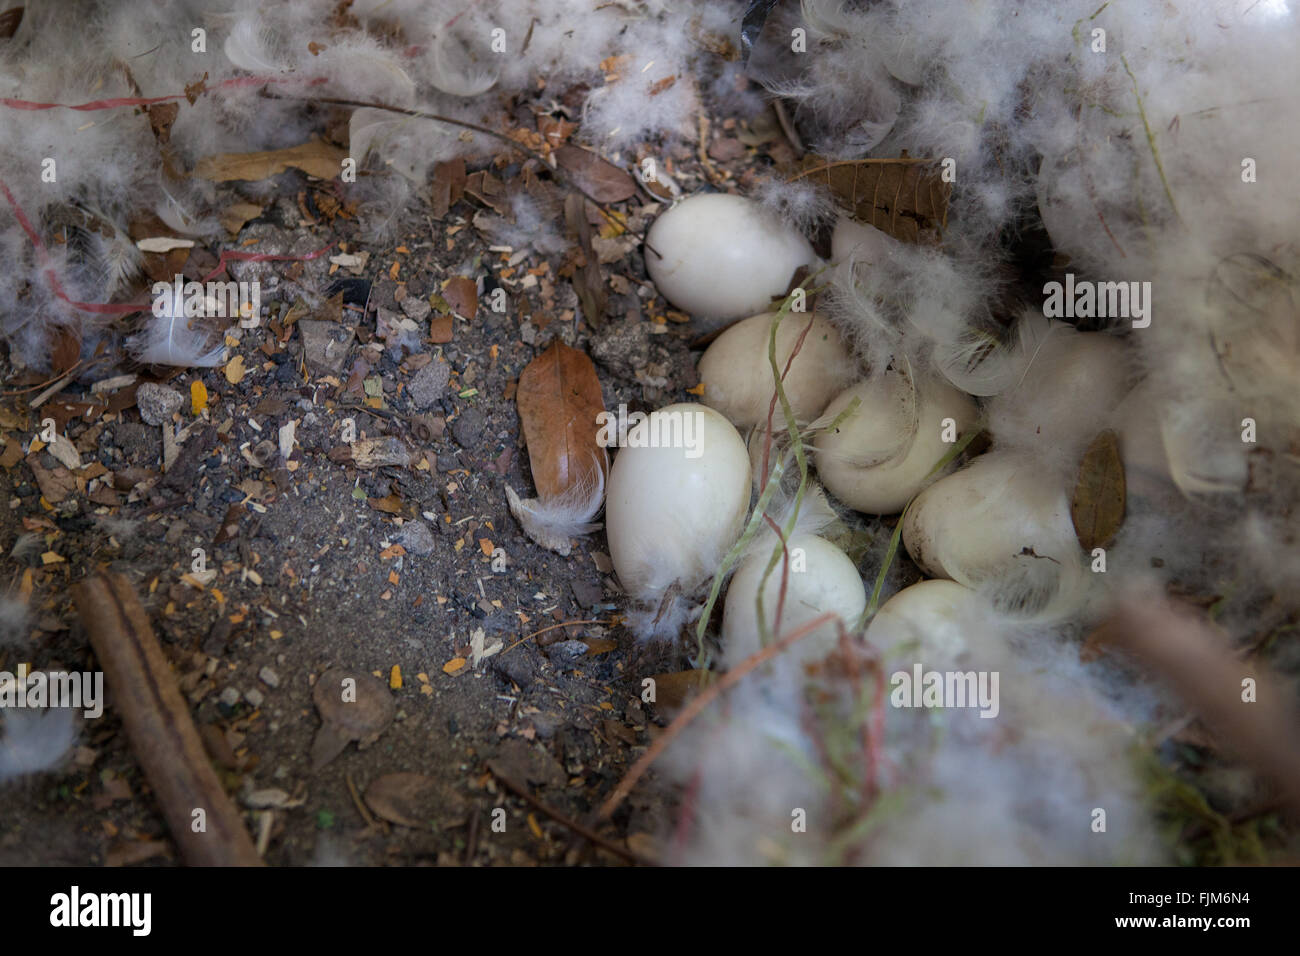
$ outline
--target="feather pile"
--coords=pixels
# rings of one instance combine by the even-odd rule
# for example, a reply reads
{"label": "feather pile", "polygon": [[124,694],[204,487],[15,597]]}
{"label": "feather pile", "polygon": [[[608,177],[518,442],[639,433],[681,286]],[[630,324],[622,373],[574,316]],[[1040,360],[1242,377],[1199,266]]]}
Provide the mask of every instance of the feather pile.
{"label": "feather pile", "polygon": [[[668,750],[664,766],[690,790],[673,863],[1153,863],[1166,862],[1133,745],[1170,700],[1114,660],[1081,661],[1080,643],[1116,596],[1134,585],[1222,596],[1215,623],[1237,645],[1295,622],[1300,562],[1300,250],[1296,244],[1300,139],[1300,18],[1286,0],[1191,0],[1176,5],[1014,0],[803,0],[774,6],[744,63],[704,56],[699,36],[737,37],[746,3],[564,0],[324,0],[113,3],[31,0],[15,34],[0,40],[0,334],[19,363],[46,368],[53,335],[71,328],[88,356],[116,326],[88,305],[123,304],[139,278],[130,220],[145,209],[182,234],[222,242],[212,185],[186,174],[205,156],[302,144],[322,123],[308,96],[399,106],[478,123],[496,98],[558,81],[600,77],[577,107],[580,140],[606,154],[689,133],[705,102],[742,117],[766,106],[749,80],[782,101],[806,143],[829,160],[925,158],[948,170],[953,188],[940,243],[908,243],[880,234],[845,242],[819,306],[868,367],[941,377],[981,401],[995,462],[1027,462],[1066,496],[1090,441],[1114,429],[1128,466],[1129,506],[1104,570],[1055,572],[1046,560],[965,582],[953,610],[895,641],[825,633],[817,654],[780,654],[742,682]],[[377,175],[349,186],[370,239],[391,234],[435,163],[497,145],[440,122],[362,107],[349,115],[351,157]],[[890,680],[918,663],[1000,675],[998,715],[887,705]],[[211,344],[172,307],[155,316],[134,346],[141,361],[211,365]],[[824,191],[775,176],[757,198],[810,235],[835,217]],[[36,768],[23,741],[51,735],[61,754],[71,740],[59,725],[26,726],[10,717],[0,749],[0,776]],[[546,252],[558,242],[547,212],[520,196],[500,239]],[[1065,315],[1050,314],[1051,290],[1120,283],[1133,291],[1120,315],[1065,302]],[[37,108],[155,97],[180,104],[164,151],[145,110]],[[824,534],[829,520],[816,493],[808,516],[788,515],[800,532]],[[868,591],[890,554],[877,540],[862,563]],[[1100,356],[1089,373],[1071,377],[1066,361],[1086,349]],[[584,525],[597,511],[584,499],[564,519]],[[883,574],[881,604],[899,587],[896,573]],[[757,537],[754,553],[780,548],[774,537]],[[787,488],[770,513],[792,507]]]}

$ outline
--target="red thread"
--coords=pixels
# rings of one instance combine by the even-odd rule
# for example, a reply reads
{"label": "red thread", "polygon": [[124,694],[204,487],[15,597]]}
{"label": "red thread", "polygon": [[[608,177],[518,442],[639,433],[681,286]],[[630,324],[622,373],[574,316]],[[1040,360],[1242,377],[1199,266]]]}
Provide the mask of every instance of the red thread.
{"label": "red thread", "polygon": [[[0,178],[0,187],[18,222],[36,249],[42,272],[53,294],[78,310],[97,314],[124,315],[146,310],[152,306],[150,302],[138,303],[104,304],[86,303],[73,299],[65,292],[53,267],[48,264],[49,258],[47,249],[24,211],[4,181]],[[225,269],[228,261],[309,261],[323,255],[336,245],[336,241],[316,251],[302,256],[283,255],[222,250],[216,267],[200,281],[206,282]]]}
{"label": "red thread", "polygon": [[[0,97],[0,105],[20,110],[37,111],[62,108],[77,111],[95,111],[129,106],[140,107],[188,99],[190,94],[183,93],[156,97],[123,97],[98,100],[80,104],[46,103]],[[252,75],[227,79],[209,89],[205,88],[199,93],[228,88],[299,82],[310,87],[327,82],[326,77],[269,77]]]}
{"label": "red thread", "polygon": [[226,250],[221,252],[217,266],[200,281],[205,282],[221,272],[229,260],[258,262],[263,261],[307,261],[315,259],[326,253],[337,244],[337,240],[314,252],[300,256],[242,252]]}
{"label": "red thread", "polygon": [[[31,222],[4,181],[0,178],[0,187],[16,218],[36,250],[43,274],[52,292],[56,297],[81,311],[97,314],[124,315],[142,311],[150,307],[150,303],[95,304],[78,301],[67,294],[49,261],[48,252]],[[129,106],[138,107],[188,99],[188,93],[159,97],[136,97],[103,99],[80,104],[45,103],[0,97],[0,105],[22,110],[35,111],[62,108],[78,111],[94,111]],[[201,281],[206,281],[223,270],[229,260],[250,261],[305,261],[317,258],[336,245],[332,244],[305,256],[290,256],[222,251],[217,267]],[[310,87],[326,82],[326,77],[305,78],[245,76],[226,79],[212,89],[253,86],[277,83],[302,82]]]}

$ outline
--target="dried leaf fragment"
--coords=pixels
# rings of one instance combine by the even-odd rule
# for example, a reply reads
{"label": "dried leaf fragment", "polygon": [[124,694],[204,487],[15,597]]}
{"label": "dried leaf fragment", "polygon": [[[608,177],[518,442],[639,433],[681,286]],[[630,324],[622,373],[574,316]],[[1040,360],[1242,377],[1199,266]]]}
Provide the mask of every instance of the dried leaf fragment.
{"label": "dried leaf fragment", "polygon": [[431,185],[431,195],[430,202],[433,218],[439,220],[445,217],[451,207],[464,196],[467,180],[467,174],[464,159],[460,158],[435,164]]}
{"label": "dried leaf fragment", "polygon": [[594,471],[605,469],[606,453],[596,440],[604,404],[600,382],[591,359],[587,354],[557,340],[524,369],[520,376],[516,399],[529,456],[534,484],[541,498],[548,499],[560,497],[576,485],[592,481]]}
{"label": "dried leaf fragment", "polygon": [[898,240],[913,243],[938,241],[945,227],[951,184],[942,181],[933,161],[903,156],[897,158],[833,161],[811,154],[803,158],[801,171],[793,179],[807,178],[827,186],[838,204],[859,222],[875,226]]}
{"label": "dried leaf fragment", "polygon": [[410,452],[396,436],[383,436],[376,438],[362,438],[351,444],[352,460],[356,467],[366,469],[390,466],[405,467],[410,464]]}
{"label": "dried leaf fragment", "polygon": [[564,145],[555,150],[556,163],[572,182],[592,198],[601,203],[614,203],[630,198],[636,191],[635,181],[628,173],[594,153],[571,145]]}
{"label": "dried leaf fragment", "polygon": [[1119,452],[1118,435],[1113,431],[1107,430],[1100,433],[1090,444],[1081,461],[1071,501],[1071,517],[1080,545],[1087,551],[1107,545],[1115,536],[1123,522],[1126,502],[1126,485],[1123,463]]}
{"label": "dried leaf fragment", "polygon": [[[397,825],[426,830],[437,822],[446,824],[461,820],[465,811],[465,801],[460,795],[439,785],[434,778],[415,773],[391,773],[377,778],[368,785],[364,794],[365,803],[377,816]],[[449,810],[455,815],[452,821],[445,819]]]}
{"label": "dried leaf fragment", "polygon": [[348,156],[346,151],[333,146],[318,138],[313,138],[306,143],[287,148],[260,152],[220,154],[203,158],[194,166],[193,175],[215,182],[241,181],[259,181],[278,175],[290,167],[298,168],[309,176],[321,179],[332,179],[340,173],[342,161]]}
{"label": "dried leaf fragment", "polygon": [[655,691],[654,703],[658,709],[671,711],[679,709],[693,696],[704,689],[716,679],[716,675],[711,671],[703,670],[688,670],[686,671],[655,674],[650,678],[654,681]]}
{"label": "dried leaf fragment", "polygon": [[465,276],[454,276],[445,281],[442,288],[442,297],[453,313],[465,319],[472,319],[477,312],[478,300],[476,283],[471,279]]}
{"label": "dried leaf fragment", "polygon": [[248,373],[242,356],[234,355],[225,367],[224,372],[227,381],[233,384],[238,384],[244,377]]}
{"label": "dried leaf fragment", "polygon": [[604,407],[600,384],[590,357],[557,340],[521,372],[516,398],[538,498],[523,499],[508,485],[506,490],[509,509],[528,535],[536,542],[565,556],[570,552],[570,536],[594,530],[592,522],[603,502],[608,462],[607,452],[597,440]]}
{"label": "dried leaf fragment", "polygon": [[598,328],[603,324],[608,298],[600,267],[600,258],[594,249],[591,228],[585,214],[586,201],[581,195],[571,194],[565,199],[565,219],[570,232],[576,237],[583,256],[583,265],[575,269],[572,279],[572,284],[581,305],[584,316],[590,325]]}
{"label": "dried leaf fragment", "polygon": [[333,667],[321,675],[313,689],[313,700],[323,722],[312,747],[313,768],[319,768],[333,759],[353,740],[358,741],[358,749],[364,749],[376,740],[391,723],[396,713],[396,704],[385,682],[368,673]]}

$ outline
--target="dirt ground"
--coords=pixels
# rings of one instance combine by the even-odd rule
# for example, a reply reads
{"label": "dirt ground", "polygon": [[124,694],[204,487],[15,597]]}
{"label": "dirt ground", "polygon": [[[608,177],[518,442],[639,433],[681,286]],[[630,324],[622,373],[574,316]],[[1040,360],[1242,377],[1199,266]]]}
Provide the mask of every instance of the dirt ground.
{"label": "dirt ground", "polygon": [[[100,567],[126,574],[144,603],[212,758],[271,865],[617,862],[503,787],[505,778],[572,820],[586,820],[650,741],[665,716],[640,700],[642,677],[684,669],[684,653],[638,647],[618,623],[620,599],[601,531],[580,540],[566,559],[531,542],[507,511],[505,486],[533,493],[513,392],[522,368],[556,337],[594,357],[608,408],[648,409],[694,397],[697,334],[653,292],[635,235],[615,235],[601,248],[608,300],[602,324],[587,323],[570,280],[574,247],[547,254],[503,248],[475,224],[492,202],[466,193],[439,217],[423,195],[386,244],[363,241],[358,217],[329,185],[290,169],[256,196],[263,210],[224,247],[300,258],[333,243],[329,256],[230,264],[231,279],[260,281],[269,320],[228,339],[229,360],[219,368],[180,370],[117,362],[120,340],[106,339],[106,360],[77,370],[54,395],[42,394],[49,378],[4,365],[1,539],[5,583],[26,595],[32,615],[0,652],[0,670],[98,670],[68,588]],[[83,725],[79,747],[63,768],[9,787],[0,816],[0,865],[179,863],[161,814],[123,732],[110,692],[106,715]],[[313,682],[330,666],[376,675],[392,687],[396,717],[375,743],[313,769],[309,752],[321,721],[312,700]],[[683,145],[668,165],[682,188],[732,188],[789,148],[770,127],[755,149],[740,144],[735,128],[717,128],[710,156]],[[673,799],[650,777],[604,831],[651,857]],[[371,812],[360,795],[386,774],[422,775],[403,827]],[[168,427],[184,430],[176,459],[164,472],[163,427],[142,421],[138,391],[146,381],[171,389]],[[394,436],[410,454],[406,466],[360,467],[344,439],[351,420],[360,439]],[[71,472],[33,439],[47,415],[76,446],[83,467]],[[459,275],[480,284],[473,316],[449,318],[444,284]],[[493,160],[469,164],[510,187],[522,175],[518,156],[504,148]],[[640,190],[617,208],[644,225],[658,198]],[[207,274],[218,249],[198,247],[182,265],[188,279]],[[881,536],[849,528],[859,558]],[[134,377],[104,392],[91,386],[124,372]],[[164,277],[179,260],[159,258],[145,265]],[[507,809],[504,833],[491,828],[491,809]],[[502,313],[487,304],[498,286],[508,292]],[[206,407],[194,414],[196,382],[206,389]],[[286,458],[279,445],[288,425],[295,439]],[[247,199],[236,185],[222,187],[231,203]]]}

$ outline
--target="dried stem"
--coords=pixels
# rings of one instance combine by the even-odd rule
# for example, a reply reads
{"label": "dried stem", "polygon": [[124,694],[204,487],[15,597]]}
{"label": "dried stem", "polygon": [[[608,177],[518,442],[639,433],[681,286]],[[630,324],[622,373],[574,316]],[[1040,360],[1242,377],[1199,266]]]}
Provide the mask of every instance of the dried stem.
{"label": "dried stem", "polygon": [[74,590],[77,606],[99,663],[104,671],[132,747],[157,798],[172,835],[187,863],[198,866],[260,866],[262,861],[240,815],[226,793],[210,763],[169,664],[151,628],[148,617],[125,576],[103,572],[78,584]]}

